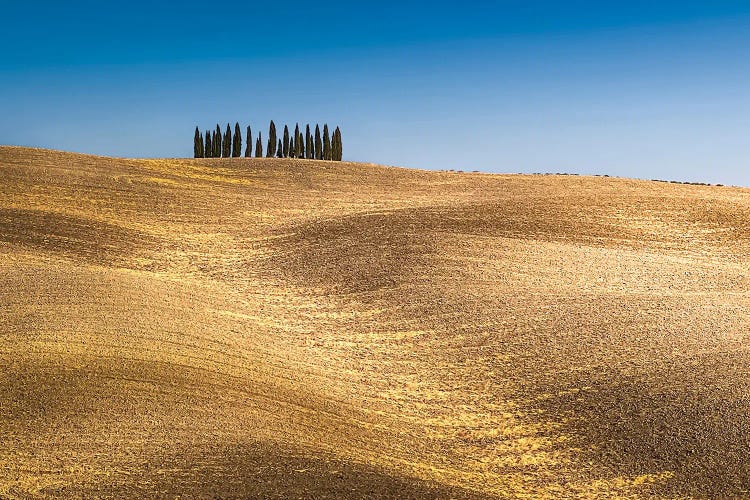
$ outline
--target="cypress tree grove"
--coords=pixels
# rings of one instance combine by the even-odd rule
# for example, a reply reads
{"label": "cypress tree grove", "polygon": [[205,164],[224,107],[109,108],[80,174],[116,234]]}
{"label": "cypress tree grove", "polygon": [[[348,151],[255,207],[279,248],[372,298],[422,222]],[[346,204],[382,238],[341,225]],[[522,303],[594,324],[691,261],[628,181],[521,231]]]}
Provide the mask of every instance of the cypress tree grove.
{"label": "cypress tree grove", "polygon": [[223,148],[222,155],[225,159],[231,157],[232,147],[232,135],[231,128],[229,123],[227,123],[226,131],[225,132],[223,142]]}
{"label": "cypress tree grove", "polygon": [[327,124],[324,124],[323,137],[323,160],[331,160],[332,156],[331,155],[331,142],[328,128]]}
{"label": "cypress tree grove", "polygon": [[241,157],[242,140],[240,127],[238,122],[236,122],[233,139],[232,146],[232,157]]}
{"label": "cypress tree grove", "polygon": [[257,139],[255,149],[256,147],[256,151],[255,155],[257,159],[263,156],[263,148],[262,143],[261,134],[260,131]]}
{"label": "cypress tree grove", "polygon": [[269,147],[267,152],[269,157],[273,157],[276,153],[276,147],[277,135],[275,123],[271,119],[269,127]]}
{"label": "cypress tree grove", "polygon": [[289,133],[287,125],[284,126],[283,139],[283,157],[289,157],[289,153],[290,141]]}
{"label": "cypress tree grove", "polygon": [[[324,124],[322,134],[320,125],[316,123],[313,135],[310,124],[306,124],[304,136],[297,122],[293,130],[290,134],[289,125],[284,125],[283,138],[278,138],[275,123],[271,119],[269,127],[269,136],[265,152],[267,157],[310,159],[334,161],[343,161],[343,142],[340,126],[331,133],[327,124]],[[235,122],[233,134],[231,126],[228,122],[225,131],[217,124],[215,130],[206,130],[205,135],[201,133],[200,129],[196,126],[194,133],[194,158],[235,158],[243,156],[243,138],[239,122]],[[255,140],[255,151],[253,151],[253,143],[254,139],[251,127],[247,125],[244,154],[245,157],[263,157],[263,142],[261,132]]]}
{"label": "cypress tree grove", "polygon": [[321,137],[319,126],[320,125],[316,124],[315,133],[314,145],[315,149],[315,154],[314,158],[319,160],[323,159],[323,153]]}
{"label": "cypress tree grove", "polygon": [[252,136],[251,127],[247,125],[246,140],[246,147],[244,156],[247,157],[251,157],[252,155]]}
{"label": "cypress tree grove", "polygon": [[309,124],[307,124],[306,127],[306,153],[305,158],[309,159],[313,158],[314,155],[312,138]]}
{"label": "cypress tree grove", "polygon": [[222,134],[220,126],[217,123],[214,139],[214,157],[219,158],[222,156],[223,145],[222,144]]}
{"label": "cypress tree grove", "polygon": [[294,145],[294,153],[296,158],[300,158],[302,150],[302,141],[300,140],[301,136],[298,122],[295,126],[294,137],[295,138]]}

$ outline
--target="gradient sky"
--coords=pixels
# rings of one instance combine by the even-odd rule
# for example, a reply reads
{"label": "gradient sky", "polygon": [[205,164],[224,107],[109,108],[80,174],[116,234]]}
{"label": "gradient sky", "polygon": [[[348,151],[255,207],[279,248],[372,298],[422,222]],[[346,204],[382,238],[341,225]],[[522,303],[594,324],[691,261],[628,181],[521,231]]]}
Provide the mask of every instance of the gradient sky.
{"label": "gradient sky", "polygon": [[750,1],[568,1],[378,2],[204,2],[74,1],[3,2],[0,25],[0,143],[34,146],[124,157],[192,156],[192,131],[238,122],[266,132],[270,118],[281,124],[325,122],[342,127],[345,159],[411,167],[509,172],[566,172],[713,182],[750,186]]}

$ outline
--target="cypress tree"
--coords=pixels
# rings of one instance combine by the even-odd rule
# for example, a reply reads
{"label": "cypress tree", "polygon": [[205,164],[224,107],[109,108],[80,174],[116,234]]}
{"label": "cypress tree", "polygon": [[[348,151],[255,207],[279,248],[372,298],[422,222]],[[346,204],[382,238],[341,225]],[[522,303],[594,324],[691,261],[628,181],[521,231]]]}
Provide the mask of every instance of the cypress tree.
{"label": "cypress tree", "polygon": [[273,157],[276,153],[276,147],[277,135],[275,123],[271,119],[269,127],[269,147],[267,152],[269,157]]}
{"label": "cypress tree", "polygon": [[223,146],[222,155],[225,159],[231,157],[232,143],[231,144],[232,139],[232,135],[231,128],[228,122],[227,125],[223,140]]}
{"label": "cypress tree", "polygon": [[257,159],[263,156],[263,150],[261,134],[260,131],[257,139],[255,149],[256,147],[256,151],[255,155]]}
{"label": "cypress tree", "polygon": [[304,158],[304,140],[301,133],[295,130],[295,143],[294,141],[295,148],[294,150],[296,158]]}
{"label": "cypress tree", "polygon": [[327,124],[324,124],[323,137],[323,160],[331,160],[332,156],[331,155],[331,142],[328,128]]}
{"label": "cypress tree", "polygon": [[340,128],[336,126],[333,136],[333,161],[342,161],[343,151],[342,142]]}
{"label": "cypress tree", "polygon": [[217,124],[215,133],[214,142],[214,157],[219,158],[222,156],[223,147],[222,140],[222,134],[220,126]]}
{"label": "cypress tree", "polygon": [[338,136],[339,146],[339,161],[343,161],[343,140],[341,131],[339,130]]}
{"label": "cypress tree", "polygon": [[337,155],[337,133],[335,129],[331,136],[331,160],[336,161]]}
{"label": "cypress tree", "polygon": [[290,158],[295,158],[296,156],[296,137],[294,136],[290,136],[289,155]]}
{"label": "cypress tree", "polygon": [[232,155],[232,146],[234,141],[234,137],[232,135],[232,128],[227,122],[227,131],[223,134],[226,139],[224,147],[226,149],[227,153],[226,157],[231,159]]}
{"label": "cypress tree", "polygon": [[244,156],[247,157],[251,157],[252,155],[252,136],[251,127],[247,125],[246,142],[246,147]]}
{"label": "cypress tree", "polygon": [[313,146],[309,123],[306,126],[306,138],[305,142],[306,148],[306,153],[305,158],[309,159],[313,158]]}
{"label": "cypress tree", "polygon": [[240,157],[241,155],[242,140],[240,127],[238,122],[236,122],[233,139],[232,146],[232,157]]}
{"label": "cypress tree", "polygon": [[319,160],[323,159],[323,153],[321,137],[319,126],[320,125],[316,124],[315,133],[314,145],[315,149],[315,153],[314,158]]}
{"label": "cypress tree", "polygon": [[277,157],[279,158],[282,158],[282,146],[281,139],[278,139],[277,153]]}
{"label": "cypress tree", "polygon": [[287,125],[284,126],[283,139],[283,157],[289,157],[289,152],[290,140],[289,133]]}
{"label": "cypress tree", "polygon": [[297,159],[301,156],[302,147],[301,146],[299,125],[298,122],[295,126],[294,137],[294,154]]}
{"label": "cypress tree", "polygon": [[210,131],[206,130],[205,135],[204,154],[206,158],[211,158],[213,155],[212,144],[211,139],[211,135]]}
{"label": "cypress tree", "polygon": [[203,139],[203,135],[199,132],[198,134],[199,144],[199,158],[203,158],[205,155],[205,147]]}
{"label": "cypress tree", "polygon": [[195,130],[194,137],[194,158],[199,158],[200,156],[199,138],[200,134],[198,130],[198,129],[197,125]]}

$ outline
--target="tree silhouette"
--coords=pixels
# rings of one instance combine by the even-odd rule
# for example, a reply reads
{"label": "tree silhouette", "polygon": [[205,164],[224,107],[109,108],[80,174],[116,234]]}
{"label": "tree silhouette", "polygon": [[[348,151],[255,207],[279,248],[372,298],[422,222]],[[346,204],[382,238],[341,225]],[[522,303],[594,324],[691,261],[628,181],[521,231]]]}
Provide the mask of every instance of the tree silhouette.
{"label": "tree silhouette", "polygon": [[201,135],[197,126],[196,125],[194,136],[194,158],[198,158],[202,157],[201,144],[202,140],[201,139]]}
{"label": "tree silhouette", "polygon": [[343,148],[341,135],[340,128],[336,127],[333,135],[332,156],[333,161],[341,161],[343,154]]}
{"label": "tree silhouette", "polygon": [[300,137],[299,123],[295,124],[294,137],[294,155],[297,159],[301,157],[302,147]]}
{"label": "tree silhouette", "polygon": [[209,158],[213,157],[212,143],[211,138],[211,132],[207,130],[205,133],[204,152],[205,158]]}
{"label": "tree silhouette", "polygon": [[331,144],[328,127],[327,124],[324,124],[323,137],[323,160],[331,160],[332,157]]}
{"label": "tree silhouette", "polygon": [[255,155],[257,159],[263,156],[263,148],[261,135],[263,135],[259,132],[255,147],[256,151]]}
{"label": "tree silhouette", "polygon": [[282,148],[282,144],[281,139],[278,139],[277,152],[277,156],[278,158],[282,158],[283,157]]}
{"label": "tree silhouette", "polygon": [[234,132],[232,143],[232,157],[240,157],[242,153],[242,137],[240,127],[238,122],[236,122]]}
{"label": "tree silhouette", "polygon": [[246,147],[244,156],[247,157],[251,157],[252,155],[252,136],[251,127],[247,125],[246,138]]}
{"label": "tree silhouette", "polygon": [[217,124],[216,128],[213,142],[214,146],[214,157],[219,158],[222,156],[222,134],[220,126]]}
{"label": "tree silhouette", "polygon": [[269,145],[267,153],[269,157],[275,156],[276,152],[276,147],[277,135],[275,123],[271,119],[269,127],[269,139],[268,143]]}
{"label": "tree silhouette", "polygon": [[283,143],[282,141],[283,149],[283,157],[286,157],[285,158],[289,156],[289,152],[290,140],[289,133],[287,125],[284,126],[283,137]]}
{"label": "tree silhouette", "polygon": [[306,136],[305,140],[306,148],[306,153],[305,157],[308,159],[314,158],[314,151],[312,137],[309,124],[306,124]]}
{"label": "tree silhouette", "polygon": [[226,130],[224,135],[223,142],[222,157],[227,158],[231,157],[232,142],[232,135],[231,128],[229,123],[227,123]]}
{"label": "tree silhouette", "polygon": [[321,136],[319,126],[320,125],[316,124],[315,133],[314,145],[315,149],[315,154],[314,158],[319,160],[323,160],[323,152]]}

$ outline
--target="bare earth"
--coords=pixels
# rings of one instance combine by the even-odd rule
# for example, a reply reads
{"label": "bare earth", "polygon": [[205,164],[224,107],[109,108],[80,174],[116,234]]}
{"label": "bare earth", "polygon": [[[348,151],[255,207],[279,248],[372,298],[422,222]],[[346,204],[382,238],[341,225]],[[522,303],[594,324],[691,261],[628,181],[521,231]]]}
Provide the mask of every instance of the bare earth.
{"label": "bare earth", "polygon": [[574,176],[490,175],[418,171],[359,164],[267,159],[197,160],[123,160],[2,146],[0,164],[0,498],[377,497],[705,497],[750,495],[750,190]]}

